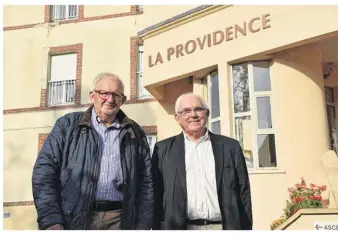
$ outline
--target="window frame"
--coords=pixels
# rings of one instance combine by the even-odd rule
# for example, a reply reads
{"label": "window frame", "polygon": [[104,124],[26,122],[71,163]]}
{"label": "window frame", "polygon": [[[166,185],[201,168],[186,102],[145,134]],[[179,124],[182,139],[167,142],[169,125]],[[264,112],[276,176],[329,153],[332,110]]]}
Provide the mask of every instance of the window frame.
{"label": "window frame", "polygon": [[[144,64],[144,47],[142,44],[138,44],[137,47],[137,55],[136,78],[136,96],[138,100],[153,98],[149,91],[143,87],[143,81],[144,75],[143,77],[144,70],[143,72]],[[141,57],[140,54],[142,54],[143,55]],[[140,49],[141,47],[142,49],[141,51]],[[140,83],[141,80],[141,84]]]}
{"label": "window frame", "polygon": [[[49,18],[50,16],[50,22],[66,21],[71,20],[77,20],[79,17],[79,5],[49,5],[50,14]],[[68,14],[70,11],[70,6],[76,6],[76,16],[74,17],[69,17],[62,19],[55,19],[54,11],[55,7],[56,6],[66,6],[66,9],[68,9]]]}
{"label": "window frame", "polygon": [[[59,53],[53,54],[49,54],[48,71],[47,90],[46,103],[47,107],[56,107],[63,106],[76,105],[76,98],[77,86],[76,88],[77,76],[76,78],[78,59],[78,52],[66,52],[68,53],[63,53],[57,54]],[[69,55],[75,55],[75,78],[73,79],[62,79],[52,80],[52,75],[53,65],[52,61],[54,56],[66,56]],[[71,102],[52,103],[52,93],[51,86],[53,86],[53,83],[57,83],[55,82],[59,82],[59,84],[63,84],[63,90],[67,90],[66,85],[68,81],[68,85],[70,85],[70,83],[75,83],[71,85],[75,85],[73,101]],[[65,92],[61,99],[65,100],[65,96],[66,98],[68,93],[69,96],[69,93]]]}
{"label": "window frame", "polygon": [[[280,160],[278,160],[277,151],[278,147],[276,137],[276,124],[274,116],[275,112],[274,111],[274,88],[271,69],[272,60],[257,60],[255,61],[249,61],[241,63],[235,64],[230,65],[230,80],[231,103],[232,125],[232,129],[231,133],[234,139],[238,140],[236,137],[236,125],[235,118],[240,117],[249,116],[251,119],[251,123],[252,133],[251,137],[252,145],[253,163],[253,167],[248,167],[248,171],[252,172],[263,171],[282,171],[280,167]],[[240,64],[247,64],[248,68],[249,99],[250,111],[243,112],[239,113],[235,113],[234,105],[233,82],[233,66]],[[275,148],[276,160],[277,164],[276,167],[259,167],[258,140],[257,141],[258,135],[263,135],[266,134],[273,134],[275,138]],[[269,63],[270,91],[254,91],[254,83],[253,70],[254,66],[253,64],[259,62],[264,62]],[[257,97],[269,97],[270,101],[270,106],[272,126],[271,128],[259,129],[258,124],[257,101]]]}
{"label": "window frame", "polygon": [[208,100],[207,104],[209,108],[208,128],[212,133],[212,123],[219,121],[220,123],[220,127],[219,132],[221,135],[222,131],[221,119],[220,102],[220,92],[218,96],[219,110],[219,116],[214,118],[212,118],[212,105],[211,101],[212,85],[211,87],[212,82],[211,80],[213,75],[216,74],[217,74],[218,84],[218,92],[220,91],[219,88],[219,75],[218,70],[216,70],[211,72],[206,76],[207,90],[207,94]]}

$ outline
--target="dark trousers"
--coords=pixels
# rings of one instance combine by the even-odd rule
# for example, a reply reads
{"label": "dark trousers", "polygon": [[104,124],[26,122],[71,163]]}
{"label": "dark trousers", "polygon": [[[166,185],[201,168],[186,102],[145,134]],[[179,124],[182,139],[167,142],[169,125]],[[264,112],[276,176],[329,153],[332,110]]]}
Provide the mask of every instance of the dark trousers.
{"label": "dark trousers", "polygon": [[120,230],[121,228],[121,209],[116,209],[118,210],[108,211],[96,212],[92,212],[91,219],[90,230]]}

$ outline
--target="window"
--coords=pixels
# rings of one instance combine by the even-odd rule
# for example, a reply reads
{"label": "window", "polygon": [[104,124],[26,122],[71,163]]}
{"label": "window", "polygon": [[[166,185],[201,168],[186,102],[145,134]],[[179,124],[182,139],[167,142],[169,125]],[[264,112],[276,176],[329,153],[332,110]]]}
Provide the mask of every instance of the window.
{"label": "window", "polygon": [[142,11],[143,9],[143,5],[136,5],[136,11]]}
{"label": "window", "polygon": [[271,89],[270,70],[269,71],[270,61],[264,61],[260,62],[245,63],[232,66],[232,84],[233,110],[234,136],[240,143],[243,150],[248,168],[266,168],[277,167],[274,127],[272,119],[271,103],[272,95]]}
{"label": "window", "polygon": [[63,20],[76,19],[78,16],[78,6],[76,5],[51,5],[50,7],[51,21],[59,20]]}
{"label": "window", "polygon": [[156,134],[146,134],[146,135],[150,149],[150,154],[152,155],[154,148],[155,144],[157,140]]}
{"label": "window", "polygon": [[48,83],[48,105],[50,106],[65,105],[74,104],[75,102],[76,75],[77,55],[75,52],[70,54],[56,55],[51,56],[51,65],[50,80]]}
{"label": "window", "polygon": [[138,55],[137,62],[138,60],[137,71],[137,95],[138,99],[152,98],[150,97],[152,97],[150,93],[143,87],[143,60],[144,62],[143,55],[143,45],[139,45],[138,48]]}
{"label": "window", "polygon": [[208,103],[210,111],[209,120],[209,127],[210,131],[216,134],[220,134],[221,132],[220,117],[219,94],[218,72],[217,71],[212,73],[207,77],[208,89],[208,99],[209,103]]}
{"label": "window", "polygon": [[334,89],[329,87],[325,87],[326,110],[327,112],[328,129],[330,145],[330,149],[335,151],[336,153],[338,148],[337,145],[337,138],[336,119],[336,108],[334,95],[335,93]]}

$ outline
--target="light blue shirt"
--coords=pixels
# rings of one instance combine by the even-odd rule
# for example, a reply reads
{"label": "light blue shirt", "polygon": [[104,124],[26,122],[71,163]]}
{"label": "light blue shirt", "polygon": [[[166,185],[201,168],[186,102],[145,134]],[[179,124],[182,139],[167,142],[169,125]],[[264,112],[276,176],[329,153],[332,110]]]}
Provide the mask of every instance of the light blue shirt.
{"label": "light blue shirt", "polygon": [[100,171],[97,189],[96,194],[96,200],[122,201],[123,195],[122,188],[123,182],[123,178],[121,164],[119,134],[121,129],[121,125],[116,118],[114,122],[111,126],[107,127],[101,121],[93,109],[92,112],[91,124],[100,136],[100,143],[102,155]]}

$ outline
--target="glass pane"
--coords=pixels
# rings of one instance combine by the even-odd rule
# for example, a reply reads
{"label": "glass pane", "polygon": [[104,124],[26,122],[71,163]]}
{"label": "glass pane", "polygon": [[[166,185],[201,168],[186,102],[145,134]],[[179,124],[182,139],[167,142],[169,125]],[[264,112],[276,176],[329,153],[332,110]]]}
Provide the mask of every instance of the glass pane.
{"label": "glass pane", "polygon": [[335,107],[333,106],[328,105],[326,106],[327,110],[328,128],[330,140],[330,144],[331,150],[336,150],[335,147],[335,142],[334,138],[336,133],[335,118]]}
{"label": "glass pane", "polygon": [[333,89],[328,87],[325,87],[325,92],[326,102],[330,103],[334,103]]}
{"label": "glass pane", "polygon": [[270,97],[257,97],[256,101],[257,103],[257,110],[258,124],[258,128],[261,129],[272,128],[271,112],[270,101]]}
{"label": "glass pane", "polygon": [[216,134],[221,134],[220,123],[220,121],[214,121],[216,122],[212,122],[211,125],[211,132],[215,133]]}
{"label": "glass pane", "polygon": [[235,118],[235,138],[239,141],[242,148],[247,165],[248,168],[253,168],[253,162],[252,141],[252,132],[251,117],[249,116],[245,116],[243,117],[239,117]]}
{"label": "glass pane", "polygon": [[250,101],[249,90],[248,69],[248,65],[246,64],[241,64],[237,65],[234,65],[232,68],[233,90],[234,108],[234,112],[237,113],[245,112],[250,111]]}
{"label": "glass pane", "polygon": [[254,62],[253,65],[253,69],[254,87],[254,91],[269,91],[271,90],[270,77],[269,71],[270,63],[268,62]]}
{"label": "glass pane", "polygon": [[138,61],[137,72],[142,72],[143,70],[143,46],[141,45],[139,45],[138,50]]}
{"label": "glass pane", "polygon": [[211,76],[211,96],[210,94],[211,102],[211,118],[219,117],[220,116],[219,99],[219,88],[218,75],[219,74],[215,73]]}
{"label": "glass pane", "polygon": [[258,151],[259,163],[259,167],[277,167],[276,155],[275,146],[275,139],[274,134],[260,134],[262,135],[257,135]]}

